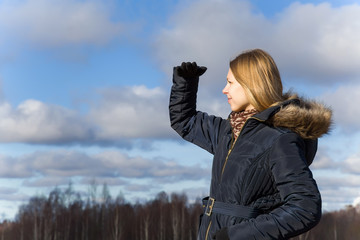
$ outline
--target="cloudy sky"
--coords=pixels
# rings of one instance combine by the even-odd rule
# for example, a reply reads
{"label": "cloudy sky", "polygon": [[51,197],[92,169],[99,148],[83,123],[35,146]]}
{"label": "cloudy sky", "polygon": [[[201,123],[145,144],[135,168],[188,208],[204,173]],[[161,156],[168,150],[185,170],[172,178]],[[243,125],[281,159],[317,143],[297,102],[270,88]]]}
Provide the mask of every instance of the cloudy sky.
{"label": "cloudy sky", "polygon": [[192,199],[207,195],[210,179],[211,155],[181,140],[170,127],[168,115],[168,100],[173,66],[185,61],[194,61],[209,68],[201,79],[198,104],[200,110],[226,117],[230,109],[221,91],[225,83],[229,60],[245,49],[262,48],[269,52],[278,64],[286,89],[292,89],[302,95],[322,101],[333,108],[335,126],[330,134],[319,140],[318,156],[311,167],[322,194],[324,211],[340,209],[360,199],[360,57],[360,0],[296,1],[286,0],[265,1],[255,0],[147,0],[140,1],[92,0],[0,0],[0,218],[13,218],[19,206],[35,195],[46,195],[56,187],[66,188],[71,181],[75,189],[86,195],[89,184],[96,182],[100,186],[107,183],[114,198],[122,193],[126,200],[134,202],[153,198],[159,192],[184,192]]}

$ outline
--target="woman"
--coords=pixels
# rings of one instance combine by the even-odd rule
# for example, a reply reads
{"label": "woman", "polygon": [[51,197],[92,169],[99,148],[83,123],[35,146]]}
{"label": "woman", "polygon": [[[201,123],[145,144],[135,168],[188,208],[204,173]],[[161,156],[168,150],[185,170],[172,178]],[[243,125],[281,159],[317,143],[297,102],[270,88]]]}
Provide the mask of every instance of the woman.
{"label": "woman", "polygon": [[231,61],[226,84],[223,92],[227,97],[232,111],[227,120],[196,110],[196,98],[199,76],[206,71],[206,67],[198,67],[196,63],[184,63],[174,68],[173,83],[169,105],[171,126],[186,140],[200,146],[214,155],[210,191],[210,196],[204,199],[204,211],[199,228],[198,240],[214,239],[218,240],[279,239],[288,239],[309,230],[319,222],[321,215],[321,197],[316,183],[308,166],[313,162],[317,148],[317,138],[328,132],[331,124],[331,110],[318,103],[299,98],[295,95],[283,94],[281,79],[276,64],[270,55],[262,50],[257,49],[244,52]]}

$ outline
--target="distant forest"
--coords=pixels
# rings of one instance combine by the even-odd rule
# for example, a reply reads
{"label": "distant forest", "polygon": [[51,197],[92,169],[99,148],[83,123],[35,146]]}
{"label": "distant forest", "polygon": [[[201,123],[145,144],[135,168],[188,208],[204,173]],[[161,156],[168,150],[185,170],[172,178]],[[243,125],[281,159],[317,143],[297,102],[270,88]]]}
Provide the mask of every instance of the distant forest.
{"label": "distant forest", "polygon": [[[122,196],[112,198],[105,184],[101,193],[97,194],[94,187],[86,201],[82,199],[80,193],[74,192],[70,186],[64,190],[56,188],[47,197],[41,196],[32,197],[27,204],[21,206],[14,220],[0,222],[0,240],[196,240],[199,216],[202,211],[200,200],[190,204],[186,195],[173,193],[169,195],[161,191],[154,199],[144,203],[129,204]],[[294,240],[360,240],[360,207],[349,206],[342,210],[324,213],[320,223],[312,230],[293,239]]]}

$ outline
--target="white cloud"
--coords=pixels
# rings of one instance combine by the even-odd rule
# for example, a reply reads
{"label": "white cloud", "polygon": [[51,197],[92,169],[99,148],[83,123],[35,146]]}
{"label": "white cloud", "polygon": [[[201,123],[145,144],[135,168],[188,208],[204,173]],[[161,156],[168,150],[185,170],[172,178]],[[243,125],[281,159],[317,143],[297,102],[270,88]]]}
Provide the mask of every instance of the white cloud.
{"label": "white cloud", "polygon": [[360,176],[359,176],[352,174],[340,174],[334,170],[328,172],[327,175],[317,177],[317,181],[318,181],[320,186],[327,189],[332,189],[334,190],[342,188],[352,188],[356,190],[360,187]]}
{"label": "white cloud", "polygon": [[319,148],[317,152],[316,156],[313,162],[310,167],[311,169],[318,170],[334,169],[338,169],[341,167],[341,163],[336,162],[331,158],[327,152],[327,149],[321,148]]}
{"label": "white cloud", "polygon": [[22,178],[31,177],[33,174],[29,171],[28,166],[23,164],[23,162],[18,159],[6,156],[0,156],[0,166],[1,164],[0,173],[0,178]]}
{"label": "white cloud", "polygon": [[[356,153],[358,154],[354,154],[349,156],[348,157],[344,162],[343,165],[343,169],[344,171],[349,173],[354,174],[360,175],[360,152]],[[359,178],[359,183],[359,188],[360,186],[360,177]]]}
{"label": "white cloud", "polygon": [[[148,159],[141,157],[131,157],[126,154],[116,151],[107,151],[92,155],[75,151],[48,151],[36,152],[16,158],[2,157],[0,161],[2,167],[0,173],[0,178],[34,178],[30,181],[23,182],[27,186],[53,186],[57,184],[66,184],[71,178],[76,177],[87,179],[95,176],[99,179],[106,181],[110,179],[143,179],[150,178],[159,182],[162,181],[167,183],[184,179],[191,180],[198,180],[208,177],[210,169],[195,165],[184,165],[168,159],[162,159],[156,158],[152,159]],[[110,184],[117,184],[122,183],[110,181]],[[44,178],[49,180],[43,182]]]}
{"label": "white cloud", "polygon": [[101,177],[101,182],[97,181],[93,176],[91,177],[83,177],[79,182],[79,184],[88,185],[90,186],[94,184],[107,184],[107,186],[123,186],[128,184],[128,180],[126,180],[122,178],[104,177]]}
{"label": "white cloud", "polygon": [[68,183],[72,181],[68,178],[60,177],[54,177],[48,176],[50,177],[44,177],[32,179],[33,178],[28,178],[23,181],[22,186],[25,187],[33,187],[37,188],[48,187],[55,188],[53,187],[58,186],[65,185],[70,184]]}
{"label": "white cloud", "polygon": [[[343,150],[339,152],[337,149],[334,149],[334,144],[337,145],[336,140],[332,141],[330,146],[326,145],[319,149],[319,153],[312,166],[315,180],[317,181],[322,197],[324,205],[324,209],[328,211],[337,210],[353,203],[354,200],[359,196],[360,180],[360,154],[358,148],[355,153],[352,153],[353,146],[349,147],[348,144],[353,144],[354,140],[347,143],[340,142],[340,147]],[[337,161],[333,160],[337,158]]]}
{"label": "white cloud", "polygon": [[360,129],[360,123],[358,120],[360,117],[360,110],[359,106],[360,98],[360,84],[353,84],[351,85],[343,85],[339,87],[334,91],[326,93],[320,98],[333,109],[333,113],[334,117],[335,125],[340,126],[344,130],[348,132],[353,132]]}
{"label": "white cloud", "polygon": [[320,141],[319,143],[320,147],[316,158],[311,166],[316,181],[319,187],[322,198],[324,210],[329,211],[337,210],[343,208],[347,205],[352,204],[354,200],[359,196],[360,180],[360,168],[358,167],[360,164],[360,157],[358,148],[353,154],[355,147],[348,144],[354,145],[354,140],[349,136],[349,142],[345,142],[342,140],[338,143],[335,135],[335,139],[329,142],[329,144],[324,144]]}
{"label": "white cloud", "polygon": [[15,110],[8,102],[0,102],[0,133],[1,131],[0,140],[2,142],[14,142],[45,143],[49,144],[54,143],[72,142],[81,139],[88,139],[91,135],[88,125],[85,120],[74,111],[55,105],[46,104],[36,100],[28,100],[21,103]]}
{"label": "white cloud", "polygon": [[29,196],[25,195],[27,194],[20,193],[19,189],[10,187],[0,187],[0,200],[11,201],[11,202],[18,201],[24,201],[29,199]]}
{"label": "white cloud", "polygon": [[312,79],[328,84],[331,81],[339,81],[339,76],[341,81],[345,81],[352,77],[359,75],[360,71],[356,63],[360,61],[360,48],[357,43],[360,39],[360,33],[356,30],[359,27],[358,22],[360,19],[360,5],[355,4],[334,8],[328,3],[318,4],[320,5],[294,3],[282,13],[280,13],[275,23],[272,42],[269,48],[274,50],[281,66],[289,76]]}
{"label": "white cloud", "polygon": [[344,207],[347,205],[352,204],[354,200],[359,196],[360,180],[360,176],[353,174],[345,173],[341,173],[335,170],[328,170],[319,175],[319,172],[315,172],[315,178],[318,184],[322,196],[323,206],[324,210],[328,211],[337,210]]}
{"label": "white cloud", "polygon": [[17,201],[25,201],[29,199],[30,197],[28,195],[24,194],[0,194],[0,199],[2,200],[14,202]]}
{"label": "white cloud", "polygon": [[99,101],[90,105],[88,113],[82,114],[73,110],[56,105],[47,104],[36,100],[26,100],[15,108],[5,101],[0,102],[0,142],[16,142],[48,144],[72,144],[76,143],[86,145],[92,144],[97,145],[107,144],[108,145],[118,145],[125,144],[135,139],[171,138],[175,135],[170,126],[168,114],[168,95],[162,88],[156,88],[150,89],[144,86],[127,87],[108,89],[103,89],[100,93]]}
{"label": "white cloud", "polygon": [[213,84],[224,78],[229,60],[243,50],[250,48],[263,48],[271,53],[278,63],[282,75],[289,79],[317,82],[323,84],[333,83],[339,80],[343,81],[352,80],[360,74],[360,69],[357,64],[360,60],[360,35],[358,23],[360,19],[360,5],[355,4],[335,8],[326,3],[317,5],[294,3],[274,18],[268,19],[261,15],[253,13],[250,5],[243,1],[226,0],[222,1],[210,0],[201,0],[190,3],[191,5],[178,12],[169,22],[169,27],[161,30],[155,42],[156,55],[164,70],[170,73],[172,66],[177,65],[184,61],[195,60],[201,65],[209,66],[209,74],[205,84]]}
{"label": "white cloud", "polygon": [[4,187],[0,187],[0,194],[13,194],[18,192],[18,189],[14,188]]}
{"label": "white cloud", "polygon": [[132,192],[137,192],[146,193],[153,189],[154,187],[153,185],[145,184],[146,185],[138,184],[129,184],[125,186],[125,189]]}
{"label": "white cloud", "polygon": [[[168,72],[172,70],[171,67],[179,64],[183,61],[196,61],[201,65],[207,65],[209,74],[217,75],[211,79],[213,81],[225,78],[225,74],[219,74],[220,69],[228,66],[228,60],[235,55],[237,51],[244,48],[253,41],[252,37],[259,36],[260,32],[255,26],[263,26],[268,24],[263,16],[255,16],[250,13],[250,5],[243,1],[195,1],[172,17],[169,22],[171,27],[161,31],[155,41],[155,53],[164,70]],[[255,48],[256,43],[252,44]],[[203,84],[210,83],[208,81]]]}
{"label": "white cloud", "polygon": [[121,138],[160,138],[167,137],[172,133],[170,126],[168,114],[168,93],[159,87],[151,89],[144,86],[135,86],[116,89],[106,89],[101,92],[102,98],[97,105],[92,108],[89,114],[89,117],[94,124],[99,127],[99,131],[97,133],[97,139],[114,140]]}
{"label": "white cloud", "polygon": [[360,196],[358,197],[354,200],[352,205],[355,206],[360,206]]}
{"label": "white cloud", "polygon": [[343,188],[341,189],[321,189],[322,200],[323,204],[323,210],[327,211],[331,211],[338,210],[345,207],[347,205],[349,205],[353,203],[354,199],[356,199],[359,195],[359,194],[358,190],[354,189]]}
{"label": "white cloud", "polygon": [[204,178],[208,176],[209,169],[205,169],[198,165],[188,166],[171,160],[155,158],[156,159],[147,159],[140,157],[132,157],[130,158],[123,154],[119,152],[104,152],[95,156],[102,161],[103,165],[107,167],[109,170],[114,171],[114,176],[119,176],[127,178],[151,178],[160,180],[164,179],[167,181],[174,181],[184,179],[190,179],[195,180]]}
{"label": "white cloud", "polygon": [[58,46],[70,44],[103,44],[119,36],[122,32],[124,28],[121,23],[111,21],[110,10],[104,4],[99,1],[56,0],[52,1],[42,0],[26,0],[22,1],[2,1],[0,4],[0,25],[3,34],[10,36],[20,42],[31,42],[38,45],[44,46]]}

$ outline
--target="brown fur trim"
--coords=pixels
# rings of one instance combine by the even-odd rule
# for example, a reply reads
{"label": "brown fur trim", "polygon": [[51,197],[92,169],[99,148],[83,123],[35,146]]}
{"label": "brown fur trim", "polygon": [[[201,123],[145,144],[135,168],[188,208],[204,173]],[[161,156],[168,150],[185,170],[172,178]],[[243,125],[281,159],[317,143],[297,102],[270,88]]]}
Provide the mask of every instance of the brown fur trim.
{"label": "brown fur trim", "polygon": [[295,132],[305,139],[314,139],[318,138],[327,133],[329,133],[332,123],[331,119],[332,115],[332,110],[322,104],[315,101],[308,101],[300,98],[300,105],[290,104],[286,106],[281,108],[270,120],[271,124],[276,127],[284,127],[289,129]]}

